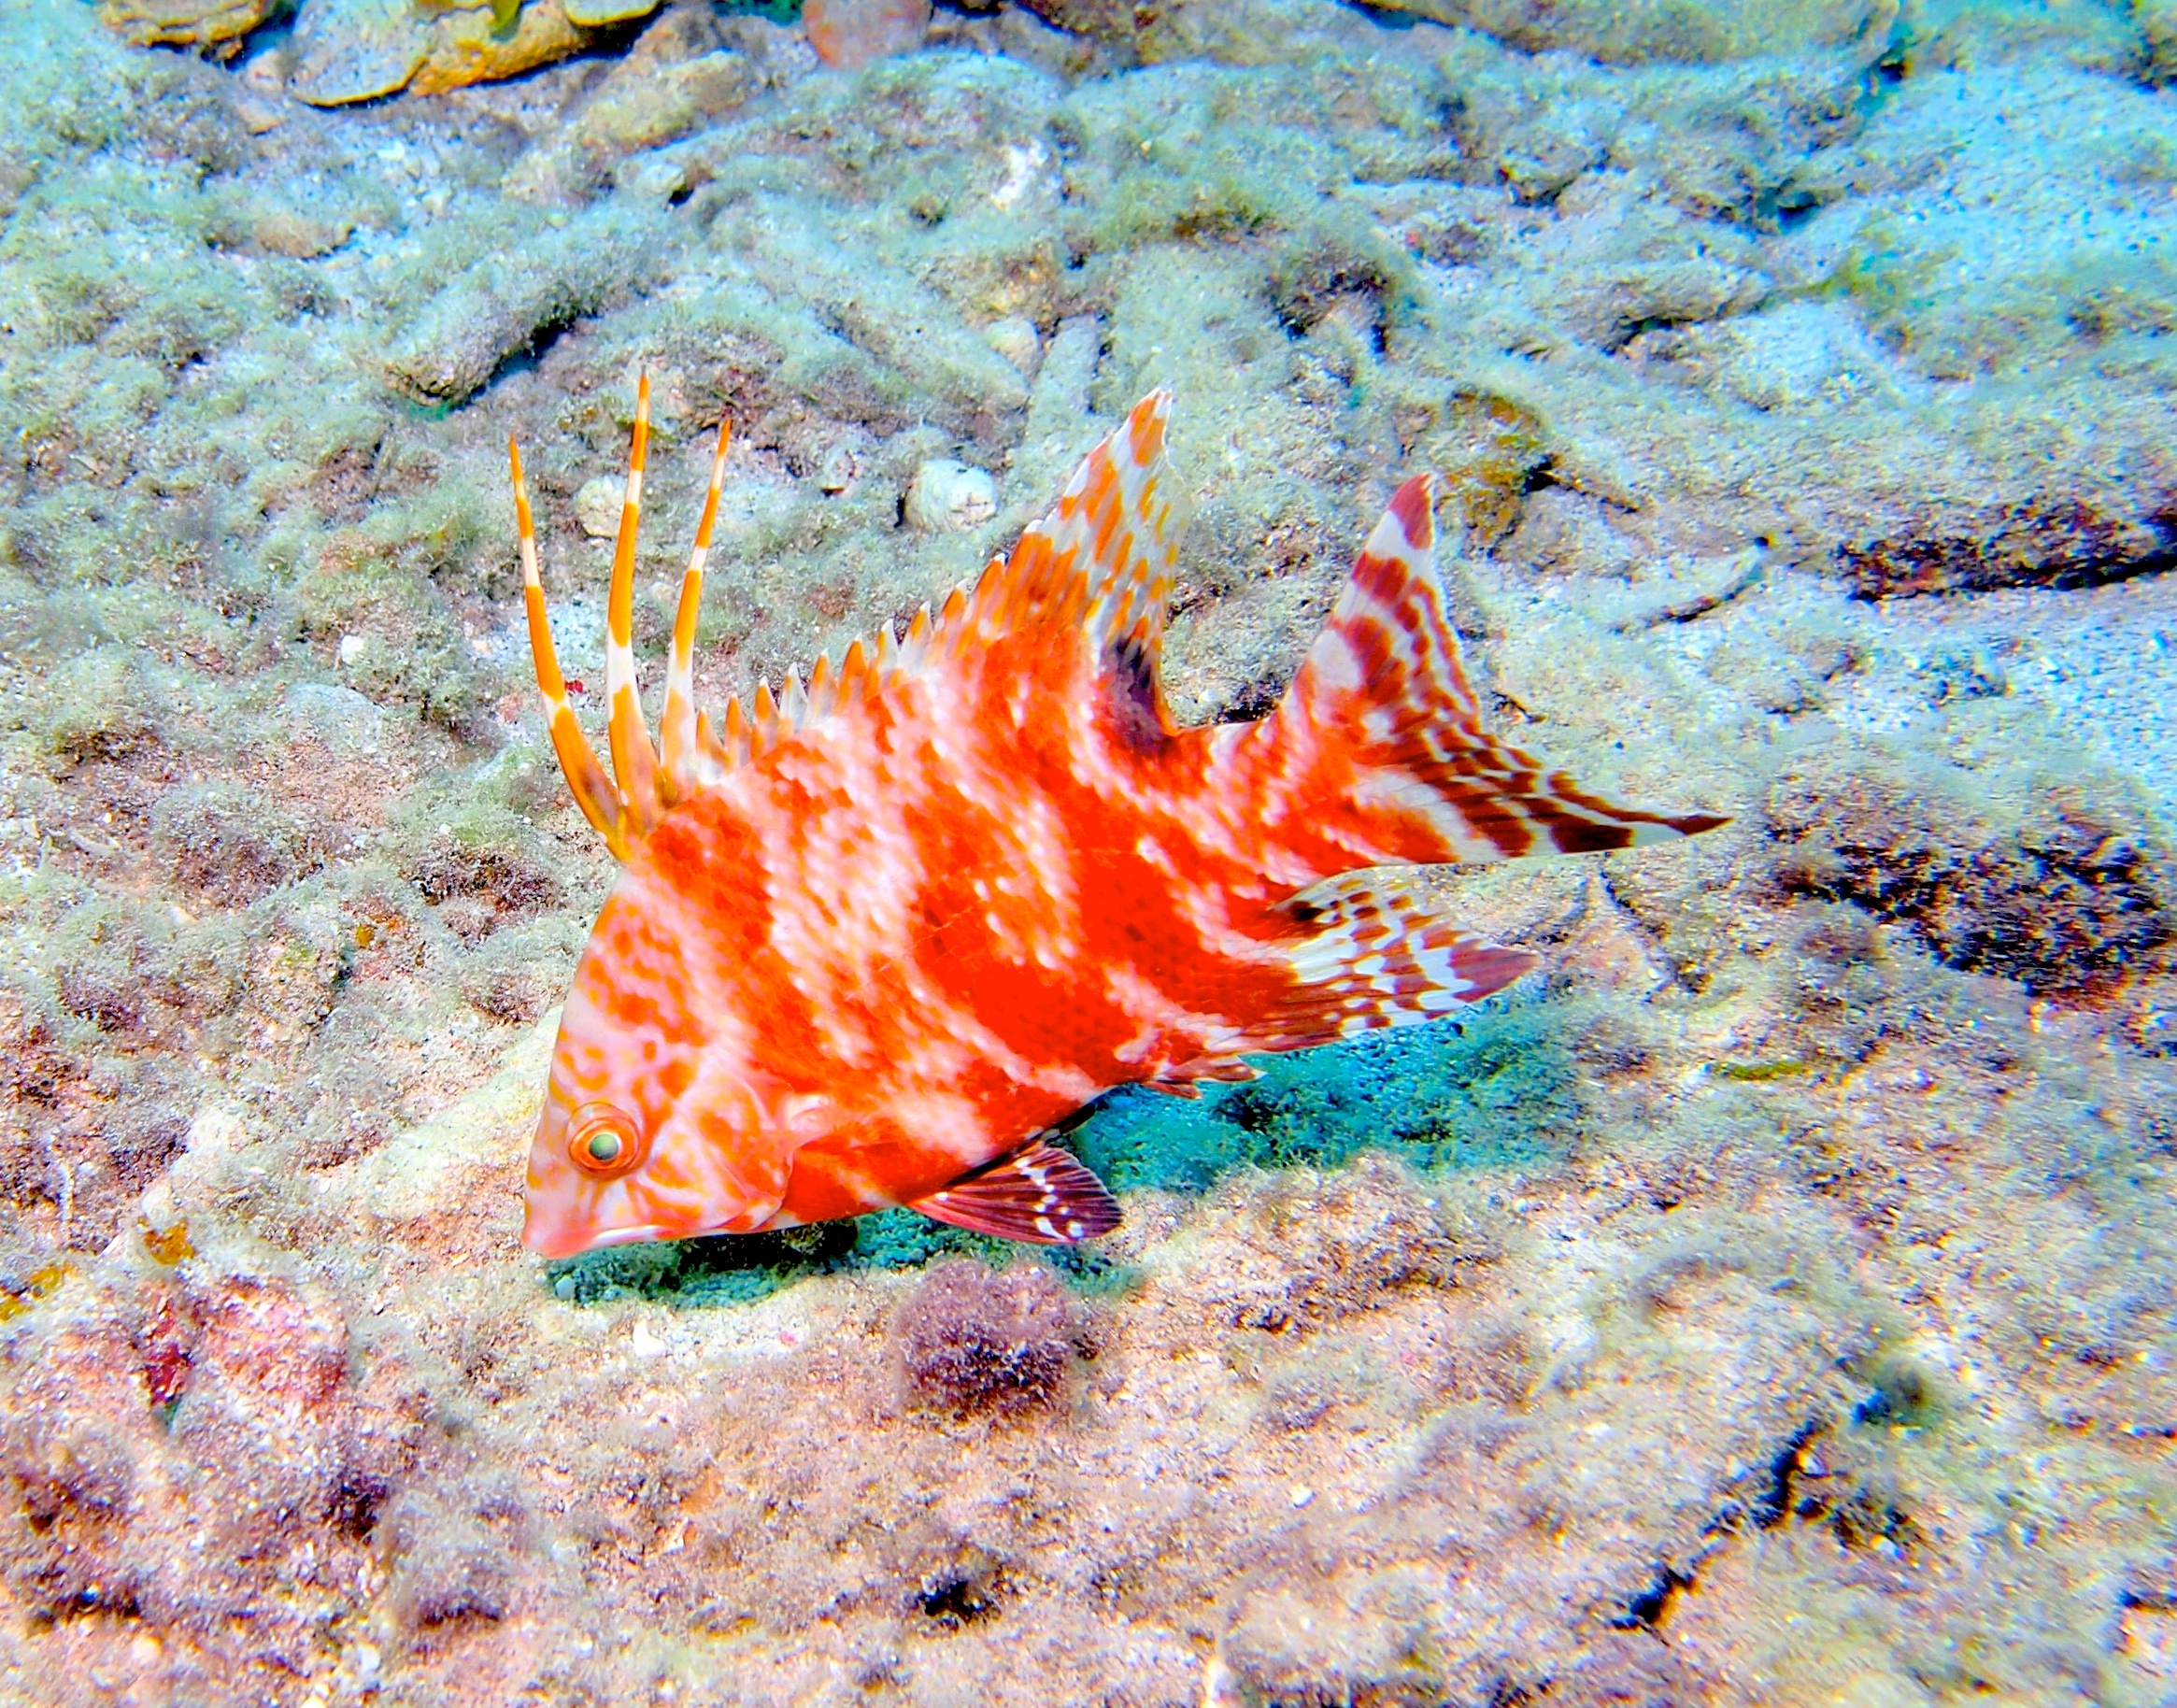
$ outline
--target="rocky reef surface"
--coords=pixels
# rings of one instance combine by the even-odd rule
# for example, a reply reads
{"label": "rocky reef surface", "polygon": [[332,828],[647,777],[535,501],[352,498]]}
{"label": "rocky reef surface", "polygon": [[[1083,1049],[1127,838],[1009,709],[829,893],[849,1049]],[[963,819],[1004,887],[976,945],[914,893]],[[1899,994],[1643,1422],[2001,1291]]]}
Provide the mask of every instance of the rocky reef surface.
{"label": "rocky reef surface", "polygon": [[[0,1694],[21,1702],[1032,1704],[2156,1703],[2177,1694],[2177,21],[2156,5],[1558,5],[1229,0],[936,12],[920,53],[827,71],[795,21],[669,0],[523,78],[324,110],[305,102],[324,36],[266,7],[50,3],[0,16],[13,80],[0,146]],[[1248,716],[1273,702],[1379,504],[1415,468],[1445,469],[1458,617],[1501,722],[1578,774],[1647,804],[1738,815],[1695,844],[1441,877],[1474,925],[1543,952],[1545,971],[1460,1021],[1294,1060],[1197,1104],[1119,1095],[1073,1136],[1127,1203],[1119,1235],[1052,1262],[905,1217],[540,1264],[518,1246],[520,1172],[558,998],[611,872],[557,781],[527,681],[503,446],[524,442],[569,674],[596,680],[607,530],[638,370],[656,387],[637,648],[658,657],[719,417],[737,425],[698,680],[711,704],[911,611],[1000,549],[1139,391],[1175,387],[1174,461],[1199,498],[1171,649],[1183,716]],[[459,7],[400,18],[444,39],[524,24]],[[225,62],[143,46],[187,12]]]}

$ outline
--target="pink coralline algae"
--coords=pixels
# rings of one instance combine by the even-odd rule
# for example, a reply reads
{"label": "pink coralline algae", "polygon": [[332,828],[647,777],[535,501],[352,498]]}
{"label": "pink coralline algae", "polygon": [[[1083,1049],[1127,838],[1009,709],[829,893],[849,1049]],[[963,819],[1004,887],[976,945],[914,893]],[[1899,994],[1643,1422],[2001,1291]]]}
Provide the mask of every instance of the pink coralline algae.
{"label": "pink coralline algae", "polygon": [[827,65],[843,70],[856,70],[878,59],[912,51],[920,46],[932,13],[929,0],[806,0],[802,17],[811,44]]}

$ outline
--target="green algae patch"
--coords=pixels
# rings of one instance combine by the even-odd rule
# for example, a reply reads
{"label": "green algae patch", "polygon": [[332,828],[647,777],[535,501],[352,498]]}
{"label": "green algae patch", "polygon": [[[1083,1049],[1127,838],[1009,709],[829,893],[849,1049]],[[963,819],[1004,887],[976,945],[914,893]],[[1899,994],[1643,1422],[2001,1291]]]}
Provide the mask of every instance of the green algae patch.
{"label": "green algae patch", "polygon": [[1538,1006],[1487,1009],[1457,1022],[1384,1032],[1306,1054],[1255,1059],[1259,1079],[1206,1092],[1196,1102],[1130,1088],[1112,1094],[1070,1136],[1076,1152],[1116,1189],[1203,1190],[1235,1169],[1344,1166],[1367,1150],[1379,1149],[1420,1170],[1523,1167],[1550,1154],[1549,1134],[1568,1132],[1580,1117],[1574,1063],[1560,1036],[1561,1013]]}
{"label": "green algae patch", "polygon": [[547,1274],[555,1296],[565,1302],[593,1304],[636,1299],[690,1309],[751,1304],[814,1274],[916,1269],[946,1257],[969,1256],[1003,1261],[1008,1243],[950,1228],[902,1208],[847,1221],[750,1234],[730,1234],[607,1248],[548,1264]]}
{"label": "green algae patch", "polygon": [[1711,1070],[1717,1076],[1735,1081],[1759,1083],[1815,1072],[1815,1063],[1798,1060],[1772,1060],[1743,1062],[1726,1061],[1715,1064]]}
{"label": "green algae patch", "polygon": [[[431,721],[452,725],[478,704],[478,684],[467,662],[458,624],[406,551],[355,530],[335,537],[295,588],[292,602],[297,628],[304,637],[327,643],[353,686],[373,701],[407,705]],[[425,531],[421,543],[451,544],[435,528]]]}

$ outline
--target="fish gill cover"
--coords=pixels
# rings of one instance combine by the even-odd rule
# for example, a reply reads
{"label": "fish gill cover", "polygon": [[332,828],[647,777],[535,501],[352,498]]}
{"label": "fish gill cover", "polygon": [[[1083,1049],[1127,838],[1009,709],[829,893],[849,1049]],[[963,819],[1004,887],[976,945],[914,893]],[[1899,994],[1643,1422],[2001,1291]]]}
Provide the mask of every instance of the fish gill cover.
{"label": "fish gill cover", "polygon": [[[1440,5],[1397,12],[1294,0],[935,11],[917,52],[828,71],[795,23],[685,3],[584,23],[571,7],[308,5],[109,7],[121,33],[189,35],[211,54],[130,44],[88,6],[7,8],[11,98],[0,121],[0,1668],[16,1701],[845,1702],[1473,1702],[2161,1700],[2177,1672],[2177,1537],[2172,1537],[2170,800],[2172,24],[2165,7]],[[1441,472],[1448,607],[1495,727],[1626,799],[1738,808],[1734,825],[1675,848],[1434,875],[1429,891],[1468,926],[1544,961],[1519,990],[1448,1022],[1281,1060],[1194,1103],[1119,1091],[1064,1136],[1121,1198],[1122,1230],[1046,1267],[906,1214],[545,1263],[519,1248],[521,1174],[559,1003],[611,872],[541,751],[503,447],[523,442],[575,711],[600,728],[609,536],[638,373],[652,378],[649,520],[630,612],[640,656],[662,657],[719,419],[734,421],[693,684],[706,707],[906,617],[1008,547],[1144,391],[1174,388],[1173,457],[1200,503],[1170,604],[1165,690],[1181,724],[1269,712],[1398,483]],[[576,52],[517,79],[425,91],[547,36]],[[396,98],[316,107],[364,74],[407,80]]]}

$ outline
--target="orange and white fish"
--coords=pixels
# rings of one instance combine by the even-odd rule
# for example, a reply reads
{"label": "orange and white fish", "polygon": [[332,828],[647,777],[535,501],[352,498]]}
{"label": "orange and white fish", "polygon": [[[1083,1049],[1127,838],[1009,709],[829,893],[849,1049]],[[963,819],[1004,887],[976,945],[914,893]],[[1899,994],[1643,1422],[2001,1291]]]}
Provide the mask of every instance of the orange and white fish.
{"label": "orange and white fish", "polygon": [[641,711],[631,642],[634,544],[647,431],[647,381],[640,393],[608,603],[609,780],[570,709],[548,628],[518,449],[512,457],[529,623],[554,743],[575,798],[623,863],[567,997],[528,1173],[525,1241],[549,1257],[625,1242],[780,1228],[906,1205],[943,1222],[1028,1242],[1074,1243],[1116,1227],[1119,1209],[1095,1175],[1046,1135],[1107,1088],[1137,1082],[1190,1095],[1195,1081],[1251,1078],[1245,1058],[1431,1018],[1502,989],[1535,959],[1461,932],[1388,867],[1613,848],[1702,832],[1723,818],[1630,811],[1597,798],[1488,733],[1462,666],[1433,565],[1432,477],[1408,480],[1372,534],[1321,634],[1274,712],[1256,722],[1175,728],[1160,691],[1159,662],[1183,501],[1163,452],[1170,395],[1153,392],[1083,463],[1051,513],[973,586],[799,680],[729,705],[716,733],[690,704],[695,619],[726,450],[723,428],[678,608],[656,749]]}

